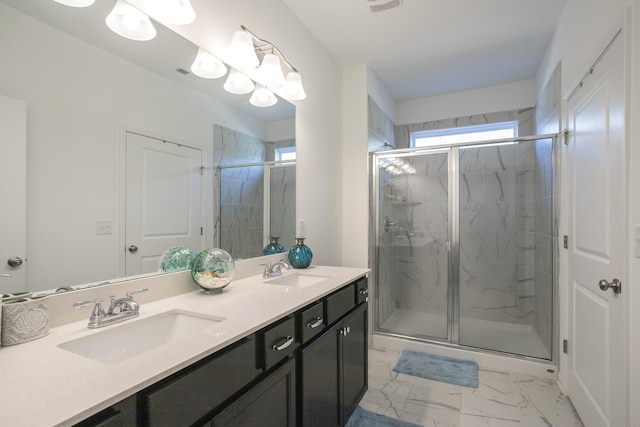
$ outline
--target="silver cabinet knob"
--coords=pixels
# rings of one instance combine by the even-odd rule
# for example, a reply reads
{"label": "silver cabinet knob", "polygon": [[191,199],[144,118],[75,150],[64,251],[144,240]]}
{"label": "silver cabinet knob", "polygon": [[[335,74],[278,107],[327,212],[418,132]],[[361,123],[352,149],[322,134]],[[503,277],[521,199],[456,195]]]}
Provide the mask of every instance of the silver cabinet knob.
{"label": "silver cabinet knob", "polygon": [[599,281],[599,286],[602,291],[606,291],[610,289],[612,289],[616,295],[621,293],[621,283],[617,278],[613,278],[612,282],[608,282],[605,278]]}
{"label": "silver cabinet knob", "polygon": [[128,249],[130,253],[136,253],[138,251],[138,247],[135,245],[130,245]]}
{"label": "silver cabinet knob", "polygon": [[12,257],[7,260],[8,265],[12,267],[17,267],[21,265],[22,265],[23,261],[21,258],[16,256],[17,257]]}

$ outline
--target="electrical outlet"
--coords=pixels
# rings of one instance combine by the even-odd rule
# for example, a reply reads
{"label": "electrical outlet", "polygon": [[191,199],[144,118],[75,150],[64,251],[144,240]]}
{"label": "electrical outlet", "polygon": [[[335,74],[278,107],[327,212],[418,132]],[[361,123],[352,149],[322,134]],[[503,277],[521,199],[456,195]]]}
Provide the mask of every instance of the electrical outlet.
{"label": "electrical outlet", "polygon": [[109,235],[113,233],[113,221],[109,220],[98,220],[100,221],[96,221],[96,234],[99,235]]}

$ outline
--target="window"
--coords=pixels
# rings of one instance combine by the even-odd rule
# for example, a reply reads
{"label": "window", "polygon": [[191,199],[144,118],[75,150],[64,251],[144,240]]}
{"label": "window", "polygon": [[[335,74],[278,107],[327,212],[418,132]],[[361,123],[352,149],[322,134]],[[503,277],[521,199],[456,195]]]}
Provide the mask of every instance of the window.
{"label": "window", "polygon": [[504,122],[454,128],[415,132],[411,133],[411,147],[424,147],[449,145],[467,142],[473,142],[517,137],[517,121],[511,121],[509,122]]}
{"label": "window", "polygon": [[276,148],[275,151],[275,160],[278,161],[295,161],[296,159],[296,147],[294,146],[292,147],[288,147]]}

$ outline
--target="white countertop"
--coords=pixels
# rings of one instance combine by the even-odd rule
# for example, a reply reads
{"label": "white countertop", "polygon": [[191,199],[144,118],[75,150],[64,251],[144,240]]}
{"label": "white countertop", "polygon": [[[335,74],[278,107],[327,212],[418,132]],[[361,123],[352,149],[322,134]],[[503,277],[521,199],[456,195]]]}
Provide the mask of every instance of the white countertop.
{"label": "white countertop", "polygon": [[[368,269],[318,266],[313,266],[304,272],[331,276],[327,280],[305,288],[264,284],[261,275],[234,281],[219,294],[206,294],[198,290],[175,296],[148,303],[141,303],[140,317],[94,330],[86,328],[90,310],[87,310],[87,319],[52,328],[48,336],[31,342],[0,349],[0,426],[41,426],[72,425],[170,375],[324,296],[367,273]],[[185,336],[140,355],[114,364],[108,364],[89,359],[58,347],[62,343],[176,309],[215,316],[226,319],[208,329],[212,332],[204,338],[202,334],[192,337]]]}

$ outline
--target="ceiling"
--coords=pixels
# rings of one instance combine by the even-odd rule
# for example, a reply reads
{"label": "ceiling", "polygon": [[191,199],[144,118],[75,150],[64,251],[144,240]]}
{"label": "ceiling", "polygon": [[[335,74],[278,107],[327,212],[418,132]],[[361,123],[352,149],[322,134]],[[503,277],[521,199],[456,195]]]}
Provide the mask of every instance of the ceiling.
{"label": "ceiling", "polygon": [[[534,78],[567,0],[392,0],[283,0],[328,51],[343,66],[367,63],[396,101],[482,87]],[[387,2],[402,4],[373,14],[369,6],[383,5]]]}

